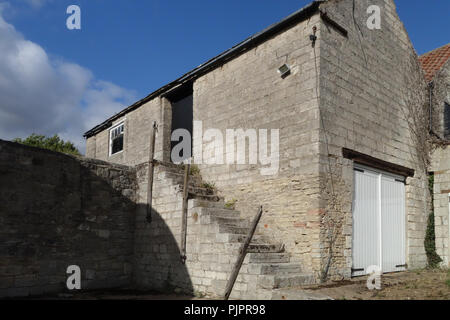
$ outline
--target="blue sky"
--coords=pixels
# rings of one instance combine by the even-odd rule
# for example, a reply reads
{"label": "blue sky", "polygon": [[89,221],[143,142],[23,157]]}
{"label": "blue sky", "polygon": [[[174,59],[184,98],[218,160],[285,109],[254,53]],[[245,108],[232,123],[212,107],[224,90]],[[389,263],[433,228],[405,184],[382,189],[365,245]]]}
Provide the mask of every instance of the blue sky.
{"label": "blue sky", "polygon": [[[136,99],[141,98],[244,39],[306,5],[311,0],[231,0],[225,1],[207,0],[0,0],[1,14],[7,26],[13,26],[19,41],[29,41],[39,46],[47,54],[49,79],[57,83],[68,68],[77,69],[66,85],[79,80],[85,85],[73,99],[81,99],[78,108],[86,109],[101,101],[112,102],[113,106],[95,115],[95,122],[118,111]],[[450,0],[425,1],[421,0],[396,0],[399,13],[418,53],[424,53],[449,42],[450,18]],[[82,30],[68,30],[65,25],[67,7],[72,4],[80,5],[82,12]],[[76,130],[84,130],[95,124],[92,120],[81,127],[65,133],[63,129],[51,126],[43,131],[59,130],[64,137],[73,138]],[[14,135],[26,135],[40,128],[24,121],[23,126],[30,126]],[[9,136],[3,137],[0,129],[0,138],[12,138]],[[81,138],[77,144],[81,146]],[[91,109],[88,114],[93,114]]]}

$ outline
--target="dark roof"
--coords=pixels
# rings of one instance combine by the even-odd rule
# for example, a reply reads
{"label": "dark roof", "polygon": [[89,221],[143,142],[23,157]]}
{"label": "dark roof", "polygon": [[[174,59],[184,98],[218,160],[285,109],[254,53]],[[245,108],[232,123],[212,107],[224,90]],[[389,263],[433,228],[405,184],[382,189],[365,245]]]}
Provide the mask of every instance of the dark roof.
{"label": "dark roof", "polygon": [[438,48],[419,57],[419,60],[425,73],[425,77],[427,81],[431,82],[434,78],[437,73],[444,65],[450,58],[450,43],[442,47]]}
{"label": "dark roof", "polygon": [[273,36],[298,23],[298,22],[308,18],[317,12],[320,4],[327,0],[316,0],[308,5],[290,15],[279,22],[272,25],[260,32],[250,37],[213,58],[174,81],[153,92],[146,97],[136,102],[85,133],[83,137],[89,137],[111,126],[112,122],[131,111],[136,109],[156,97],[182,84],[190,82],[207,73],[251,49],[264,42]]}

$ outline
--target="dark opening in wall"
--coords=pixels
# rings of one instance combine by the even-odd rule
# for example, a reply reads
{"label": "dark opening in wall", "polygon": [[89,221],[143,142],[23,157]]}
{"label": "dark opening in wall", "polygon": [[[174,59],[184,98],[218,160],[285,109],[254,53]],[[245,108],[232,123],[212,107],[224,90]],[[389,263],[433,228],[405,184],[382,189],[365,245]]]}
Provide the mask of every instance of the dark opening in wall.
{"label": "dark opening in wall", "polygon": [[[192,146],[193,124],[193,88],[192,83],[188,83],[169,92],[165,97],[171,102],[172,110],[172,119],[171,134],[178,129],[186,129],[189,133],[189,138],[190,152],[184,152],[185,149],[180,151],[179,155],[182,160],[189,158],[192,154]],[[171,154],[174,147],[183,141],[181,137],[178,141],[171,141]]]}
{"label": "dark opening in wall", "polygon": [[110,155],[116,154],[117,153],[123,151],[124,129],[124,123],[123,122],[118,125],[117,125],[110,130]]}
{"label": "dark opening in wall", "polygon": [[450,139],[450,104],[446,102],[444,104],[444,135],[445,139]]}

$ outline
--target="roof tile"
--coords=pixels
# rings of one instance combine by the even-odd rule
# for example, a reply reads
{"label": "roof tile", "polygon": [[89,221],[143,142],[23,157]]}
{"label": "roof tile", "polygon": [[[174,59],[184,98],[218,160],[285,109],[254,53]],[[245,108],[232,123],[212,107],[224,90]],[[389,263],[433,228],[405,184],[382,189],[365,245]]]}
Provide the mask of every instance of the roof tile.
{"label": "roof tile", "polygon": [[450,58],[450,43],[446,45],[427,53],[419,57],[419,60],[425,73],[425,77],[427,81],[432,81],[437,73],[444,65]]}

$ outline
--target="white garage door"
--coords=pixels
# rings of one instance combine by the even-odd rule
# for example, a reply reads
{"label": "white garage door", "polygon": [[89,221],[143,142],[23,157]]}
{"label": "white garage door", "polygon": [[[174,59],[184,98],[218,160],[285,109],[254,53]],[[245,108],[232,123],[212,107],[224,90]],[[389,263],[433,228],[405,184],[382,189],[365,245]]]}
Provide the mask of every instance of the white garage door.
{"label": "white garage door", "polygon": [[353,276],[366,275],[368,266],[379,266],[383,272],[403,271],[406,265],[405,230],[405,194],[404,177],[389,174],[363,166],[357,165],[354,172],[353,230],[353,263],[352,272]]}

